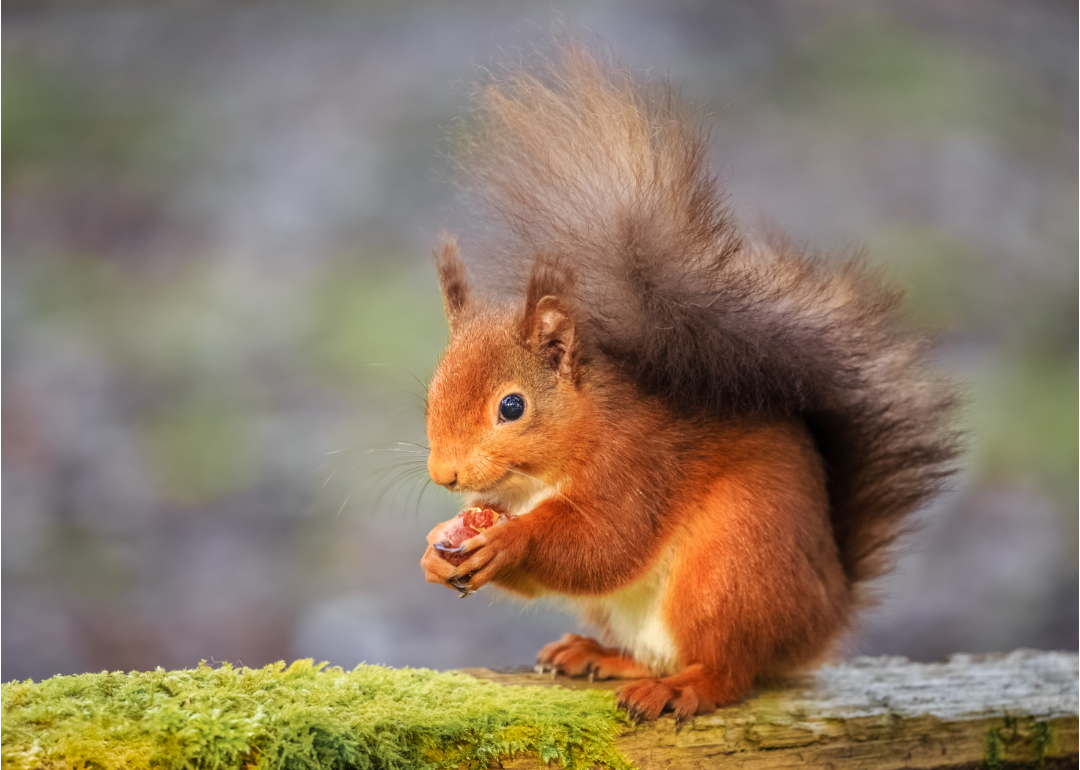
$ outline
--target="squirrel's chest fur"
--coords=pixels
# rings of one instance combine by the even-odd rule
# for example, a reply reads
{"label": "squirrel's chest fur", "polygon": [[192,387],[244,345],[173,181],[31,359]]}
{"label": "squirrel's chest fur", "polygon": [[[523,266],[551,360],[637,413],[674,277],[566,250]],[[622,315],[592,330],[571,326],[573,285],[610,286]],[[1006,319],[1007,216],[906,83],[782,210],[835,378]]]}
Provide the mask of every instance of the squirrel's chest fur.
{"label": "squirrel's chest fur", "polygon": [[600,630],[602,643],[618,648],[630,654],[637,661],[652,668],[657,674],[670,673],[678,669],[679,656],[675,640],[664,616],[665,599],[669,588],[672,565],[675,556],[673,548],[667,547],[644,575],[618,590],[602,596],[578,598],[572,600],[586,621]]}

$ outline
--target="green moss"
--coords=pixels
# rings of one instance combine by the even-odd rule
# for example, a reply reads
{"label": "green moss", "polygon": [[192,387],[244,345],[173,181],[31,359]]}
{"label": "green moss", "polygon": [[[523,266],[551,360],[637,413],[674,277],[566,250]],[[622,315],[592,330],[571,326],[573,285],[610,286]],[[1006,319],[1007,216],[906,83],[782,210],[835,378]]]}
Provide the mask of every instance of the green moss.
{"label": "green moss", "polygon": [[988,732],[986,737],[985,758],[985,767],[989,770],[1004,770],[1005,766],[1005,743],[998,728],[991,728]]}
{"label": "green moss", "polygon": [[1049,722],[1036,722],[1034,729],[1035,757],[1037,768],[1044,768],[1046,764],[1046,758],[1047,752],[1052,742],[1052,729]]}
{"label": "green moss", "polygon": [[554,760],[567,769],[601,764],[628,769],[629,764],[613,747],[620,720],[611,692],[499,686],[455,673],[361,665],[349,673],[304,659],[287,667],[283,662],[260,669],[235,668],[226,663],[216,670],[203,663],[194,670],[88,674],[56,677],[42,682],[13,682],[2,685],[2,756],[4,768],[60,767],[127,768],[364,768],[485,768],[494,758],[534,751],[542,761]]}

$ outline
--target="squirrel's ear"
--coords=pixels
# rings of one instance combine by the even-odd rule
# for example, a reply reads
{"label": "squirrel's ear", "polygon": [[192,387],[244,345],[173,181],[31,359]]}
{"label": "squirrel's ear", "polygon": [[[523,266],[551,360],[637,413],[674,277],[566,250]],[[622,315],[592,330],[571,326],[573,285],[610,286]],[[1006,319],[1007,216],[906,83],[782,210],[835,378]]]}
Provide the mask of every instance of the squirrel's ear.
{"label": "squirrel's ear", "polygon": [[575,278],[559,255],[542,255],[535,259],[527,285],[524,314],[521,330],[533,352],[547,359],[558,377],[568,378],[572,375],[575,353],[575,324],[571,314],[561,298],[569,295]]}
{"label": "squirrel's ear", "polygon": [[528,342],[535,353],[545,358],[560,378],[571,378],[575,338],[575,324],[562,302],[552,294],[541,298],[529,312],[529,322]]}
{"label": "squirrel's ear", "polygon": [[465,278],[464,267],[458,255],[457,245],[455,237],[442,235],[438,246],[434,252],[445,309],[451,332],[453,333],[468,303],[468,288]]}

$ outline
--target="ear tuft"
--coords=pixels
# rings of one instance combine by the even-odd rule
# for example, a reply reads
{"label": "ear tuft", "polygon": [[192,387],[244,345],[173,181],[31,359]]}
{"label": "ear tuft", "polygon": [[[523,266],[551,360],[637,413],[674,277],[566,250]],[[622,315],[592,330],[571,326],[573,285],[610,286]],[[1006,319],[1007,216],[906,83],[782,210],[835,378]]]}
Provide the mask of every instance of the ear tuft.
{"label": "ear tuft", "polygon": [[469,295],[464,266],[458,254],[456,237],[443,234],[437,247],[434,252],[445,309],[452,335],[468,304]]}

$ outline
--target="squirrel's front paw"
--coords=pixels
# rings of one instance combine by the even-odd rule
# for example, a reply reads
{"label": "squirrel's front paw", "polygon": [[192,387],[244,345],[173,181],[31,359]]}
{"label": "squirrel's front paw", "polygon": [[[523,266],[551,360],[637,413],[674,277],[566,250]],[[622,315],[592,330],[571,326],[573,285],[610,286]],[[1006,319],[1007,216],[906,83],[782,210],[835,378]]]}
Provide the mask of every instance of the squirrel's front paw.
{"label": "squirrel's front paw", "polygon": [[[459,517],[442,523],[431,530],[427,536],[428,546],[420,563],[428,582],[442,585],[459,591],[463,596],[471,592],[462,580],[456,567],[467,557],[466,548],[466,541],[449,551],[444,545],[452,539],[452,534],[457,526]],[[453,553],[455,558],[448,558],[448,553]]]}
{"label": "squirrel's front paw", "polygon": [[456,565],[446,560],[436,547],[443,525],[436,527],[428,536],[429,546],[420,562],[428,582],[444,585],[458,591],[463,596],[474,592],[492,580],[501,570],[515,562],[519,549],[515,547],[516,538],[506,535],[511,525],[507,523],[490,529],[463,542],[459,547],[461,553],[467,554],[466,558]]}

